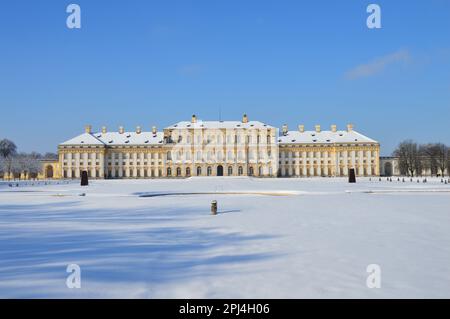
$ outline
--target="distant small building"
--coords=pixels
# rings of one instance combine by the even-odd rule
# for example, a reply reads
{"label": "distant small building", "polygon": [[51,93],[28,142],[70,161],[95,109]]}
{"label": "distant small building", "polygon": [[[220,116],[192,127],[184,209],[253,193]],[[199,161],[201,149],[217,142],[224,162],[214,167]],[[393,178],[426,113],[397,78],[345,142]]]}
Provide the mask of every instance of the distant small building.
{"label": "distant small building", "polygon": [[399,163],[399,159],[400,158],[391,156],[389,157],[380,157],[380,175],[389,177],[390,176],[400,176],[401,174]]}

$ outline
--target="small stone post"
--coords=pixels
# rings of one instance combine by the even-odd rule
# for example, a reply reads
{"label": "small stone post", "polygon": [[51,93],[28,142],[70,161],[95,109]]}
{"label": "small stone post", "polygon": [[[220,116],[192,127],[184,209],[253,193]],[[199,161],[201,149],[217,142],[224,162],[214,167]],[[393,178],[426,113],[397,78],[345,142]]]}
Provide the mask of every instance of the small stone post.
{"label": "small stone post", "polygon": [[215,200],[214,199],[211,203],[211,215],[217,215],[217,201]]}
{"label": "small stone post", "polygon": [[88,186],[88,172],[86,171],[82,171],[81,178],[81,186]]}
{"label": "small stone post", "polygon": [[354,170],[353,168],[349,170],[349,183],[356,183],[356,177],[355,168]]}

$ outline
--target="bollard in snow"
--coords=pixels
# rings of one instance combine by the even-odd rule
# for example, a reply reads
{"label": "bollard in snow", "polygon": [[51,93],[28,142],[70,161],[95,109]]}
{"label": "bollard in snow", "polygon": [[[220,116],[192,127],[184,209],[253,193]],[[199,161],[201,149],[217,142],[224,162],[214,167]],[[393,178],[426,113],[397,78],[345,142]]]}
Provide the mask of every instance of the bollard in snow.
{"label": "bollard in snow", "polygon": [[402,180],[403,184],[405,181],[404,177]]}
{"label": "bollard in snow", "polygon": [[217,201],[215,200],[214,199],[211,203],[211,215],[217,215]]}
{"label": "bollard in snow", "polygon": [[82,171],[81,178],[81,186],[88,186],[88,172],[86,171]]}
{"label": "bollard in snow", "polygon": [[379,180],[381,183],[382,180],[380,176]]}
{"label": "bollard in snow", "polygon": [[353,168],[349,170],[349,183],[356,183],[356,179],[355,168],[354,170]]}
{"label": "bollard in snow", "polygon": [[400,178],[398,177],[397,181],[400,182]]}

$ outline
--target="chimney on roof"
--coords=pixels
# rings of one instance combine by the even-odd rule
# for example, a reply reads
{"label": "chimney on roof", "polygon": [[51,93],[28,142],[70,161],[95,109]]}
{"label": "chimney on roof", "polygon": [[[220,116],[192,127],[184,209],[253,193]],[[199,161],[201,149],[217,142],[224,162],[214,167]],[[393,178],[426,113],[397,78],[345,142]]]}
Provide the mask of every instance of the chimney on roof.
{"label": "chimney on roof", "polygon": [[101,132],[102,130],[102,134],[106,134],[107,133],[107,129],[106,126],[103,126]]}
{"label": "chimney on roof", "polygon": [[288,131],[288,125],[286,124],[285,123],[282,127],[282,133],[285,137],[287,135]]}
{"label": "chimney on roof", "polygon": [[338,132],[337,131],[337,125],[333,125],[335,124],[331,125],[331,131],[334,133]]}
{"label": "chimney on roof", "polygon": [[142,131],[140,126],[137,126],[136,129],[136,134],[141,134]]}
{"label": "chimney on roof", "polygon": [[91,134],[92,132],[92,126],[90,125],[86,125],[85,128],[85,133]]}
{"label": "chimney on roof", "polygon": [[192,123],[196,123],[197,121],[196,115],[194,115],[196,114],[192,115],[191,122]]}
{"label": "chimney on roof", "polygon": [[248,123],[248,118],[247,114],[244,114],[242,119],[242,123]]}
{"label": "chimney on roof", "polygon": [[156,126],[153,126],[152,129],[152,133],[155,134],[157,133],[157,129]]}
{"label": "chimney on roof", "polygon": [[353,130],[353,124],[348,124],[347,127],[347,132],[352,132]]}
{"label": "chimney on roof", "polygon": [[124,128],[125,127],[121,126],[119,128],[119,134],[123,134],[124,132]]}
{"label": "chimney on roof", "polygon": [[321,131],[321,126],[319,125],[315,125],[315,131],[318,133],[322,132]]}
{"label": "chimney on roof", "polygon": [[298,125],[298,129],[300,133],[304,133],[305,129],[305,126],[303,125]]}

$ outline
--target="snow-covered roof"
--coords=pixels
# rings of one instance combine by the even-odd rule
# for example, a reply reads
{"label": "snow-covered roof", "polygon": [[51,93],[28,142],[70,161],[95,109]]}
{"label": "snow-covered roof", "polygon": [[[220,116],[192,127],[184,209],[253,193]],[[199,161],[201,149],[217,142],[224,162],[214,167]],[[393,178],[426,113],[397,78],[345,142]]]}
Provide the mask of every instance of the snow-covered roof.
{"label": "snow-covered roof", "polygon": [[249,121],[246,123],[239,121],[205,121],[197,120],[194,124],[190,121],[183,121],[173,124],[165,129],[184,129],[188,128],[201,129],[241,129],[239,128],[248,129],[253,129],[251,128],[260,129],[270,129],[275,128],[267,124],[263,123],[259,121]]}
{"label": "snow-covered roof", "polygon": [[346,143],[378,143],[378,142],[363,135],[357,132],[352,130],[353,131],[323,131],[319,132],[313,131],[306,131],[302,132],[298,131],[288,131],[286,135],[279,136],[278,142],[281,144],[323,144]]}
{"label": "snow-covered roof", "polygon": [[99,133],[84,133],[63,143],[59,144],[64,146],[69,145],[94,145],[99,146],[103,145],[108,146],[115,146],[144,145],[163,145],[163,133],[158,131],[155,135],[151,132],[143,132],[139,133],[133,132],[126,132],[122,133],[116,132],[111,132],[103,133]]}

